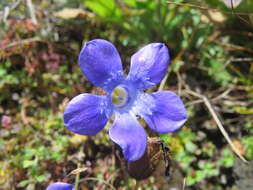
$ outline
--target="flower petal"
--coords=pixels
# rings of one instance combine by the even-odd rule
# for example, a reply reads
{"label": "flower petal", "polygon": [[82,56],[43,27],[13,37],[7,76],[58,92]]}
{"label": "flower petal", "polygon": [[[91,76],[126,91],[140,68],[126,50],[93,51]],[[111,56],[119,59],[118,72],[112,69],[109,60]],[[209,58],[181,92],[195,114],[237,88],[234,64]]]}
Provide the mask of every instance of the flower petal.
{"label": "flower petal", "polygon": [[166,74],[170,59],[168,49],[165,44],[161,43],[152,43],[147,45],[142,48],[136,53],[131,57],[131,64],[130,71],[128,77],[128,79],[133,81],[137,83],[139,87],[139,88],[144,89],[150,86],[152,86],[160,82]]}
{"label": "flower petal", "polygon": [[47,190],[73,190],[74,189],[74,185],[60,182],[55,182],[57,183],[54,183],[50,185],[45,189]]}
{"label": "flower petal", "polygon": [[92,135],[97,133],[101,130],[103,129],[106,124],[108,119],[111,115],[112,109],[108,103],[107,97],[105,96],[100,96],[89,94],[80,94],[72,99],[69,103],[65,109],[64,114],[64,123],[67,128],[71,131],[78,134],[85,135]]}
{"label": "flower petal", "polygon": [[125,159],[130,162],[138,160],[144,153],[146,149],[147,141],[147,136],[145,131],[143,128],[135,118],[129,114],[116,114],[116,116],[115,120],[113,124],[109,130],[109,134],[112,141],[113,141],[121,147],[123,154]]}
{"label": "flower petal", "polygon": [[114,45],[107,41],[102,39],[96,39],[86,43],[82,49],[79,56],[79,64],[83,73],[87,78],[91,82],[95,85],[104,89],[108,91],[112,90],[119,82],[123,77],[122,65],[120,57],[118,52]]}
{"label": "flower petal", "polygon": [[177,96],[174,92],[168,91],[161,91],[156,93],[148,94],[143,94],[143,96],[139,97],[138,103],[139,113],[141,117],[143,117],[151,129],[159,133],[168,133],[173,132],[178,129],[184,124],[187,119],[185,107],[179,96]]}

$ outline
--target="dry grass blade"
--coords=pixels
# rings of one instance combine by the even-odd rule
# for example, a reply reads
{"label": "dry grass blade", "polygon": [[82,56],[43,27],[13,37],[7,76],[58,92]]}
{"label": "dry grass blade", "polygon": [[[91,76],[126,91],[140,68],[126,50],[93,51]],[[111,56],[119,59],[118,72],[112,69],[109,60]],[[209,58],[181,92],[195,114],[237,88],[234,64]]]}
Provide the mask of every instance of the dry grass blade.
{"label": "dry grass blade", "polygon": [[183,185],[182,190],[185,190],[186,184],[186,178],[184,178],[183,181]]}
{"label": "dry grass blade", "polygon": [[26,39],[15,42],[9,43],[7,46],[3,47],[0,48],[0,51],[2,51],[9,48],[16,46],[19,46],[33,42],[41,41],[41,38],[36,36],[36,37]]}
{"label": "dry grass blade", "polygon": [[224,128],[221,122],[216,113],[207,97],[196,92],[190,90],[186,90],[186,92],[192,95],[202,99],[204,103],[208,110],[211,114],[218,127],[222,134],[225,138],[227,142],[228,142],[232,149],[235,153],[243,162],[248,163],[248,162],[240,153],[240,152],[233,143],[230,138],[228,134]]}
{"label": "dry grass blade", "polygon": [[222,124],[214,110],[210,102],[207,98],[208,97],[203,96],[203,100],[205,104],[212,116],[221,132],[231,147],[233,151],[237,154],[240,159],[246,163],[248,162],[240,153],[240,152],[233,143],[229,137],[229,136],[225,130]]}
{"label": "dry grass blade", "polygon": [[26,0],[27,7],[29,11],[30,16],[34,25],[35,23],[37,26],[38,22],[37,21],[35,12],[34,7],[32,1],[33,0]]}
{"label": "dry grass blade", "polygon": [[162,91],[163,90],[169,75],[169,72],[167,72],[165,76],[161,82],[159,86],[158,91]]}
{"label": "dry grass blade", "polygon": [[76,175],[87,170],[89,168],[83,167],[85,168],[78,168],[72,171],[68,174],[68,176],[71,175]]}

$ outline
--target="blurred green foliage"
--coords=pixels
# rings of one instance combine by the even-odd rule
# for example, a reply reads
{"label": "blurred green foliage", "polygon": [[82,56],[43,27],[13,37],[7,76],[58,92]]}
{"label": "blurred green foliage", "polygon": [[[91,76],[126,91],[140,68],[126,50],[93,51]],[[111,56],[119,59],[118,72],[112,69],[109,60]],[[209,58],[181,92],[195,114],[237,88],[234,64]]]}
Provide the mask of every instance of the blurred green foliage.
{"label": "blurred green foliage", "polygon": [[[0,134],[0,169],[0,186],[6,189],[44,189],[49,182],[59,180],[73,183],[74,179],[66,177],[80,163],[84,164],[91,163],[90,170],[87,176],[95,176],[99,181],[84,184],[83,189],[94,187],[100,188],[99,180],[105,180],[122,189],[130,189],[138,186],[136,181],[127,177],[119,172],[120,164],[115,168],[112,156],[112,145],[105,130],[96,136],[87,138],[69,133],[64,127],[62,117],[64,107],[71,98],[79,93],[88,92],[100,94],[100,91],[87,82],[82,75],[77,63],[77,57],[83,42],[96,38],[104,38],[111,41],[119,50],[124,61],[129,65],[131,55],[140,47],[150,42],[159,41],[166,43],[169,47],[172,61],[169,73],[169,79],[165,84],[164,88],[179,92],[186,103],[188,115],[188,121],[187,125],[174,134],[160,136],[170,147],[173,160],[176,160],[186,178],[189,189],[230,189],[236,186],[233,174],[235,160],[235,156],[218,130],[212,118],[199,99],[183,92],[188,88],[206,95],[214,106],[231,138],[237,142],[237,146],[245,157],[250,160],[253,158],[253,128],[252,124],[253,88],[253,72],[252,15],[239,17],[232,13],[228,14],[172,4],[167,4],[165,0],[106,0],[57,0],[52,4],[47,1],[34,1],[36,14],[39,25],[34,25],[29,17],[29,11],[25,3],[21,0],[15,9],[9,11],[6,21],[1,23],[0,60],[0,119],[4,116],[11,116],[10,124],[1,123]],[[178,3],[191,3],[198,6],[213,8],[223,11],[231,11],[220,0],[192,0],[188,1],[174,0]],[[156,186],[162,189],[163,185],[160,178],[151,177],[146,184],[138,185],[143,189],[151,189]],[[253,2],[249,0],[244,0],[235,11],[246,12],[253,12]],[[82,9],[81,13],[73,16],[68,12],[63,14],[70,14],[68,19],[55,15],[65,8],[71,8],[75,11]],[[0,1],[1,17],[6,7],[10,7],[16,1]],[[231,89],[229,93],[220,97],[227,89]],[[30,39],[31,43],[24,43],[24,39]],[[222,180],[225,174],[227,181]],[[19,41],[18,45],[12,44]]]}

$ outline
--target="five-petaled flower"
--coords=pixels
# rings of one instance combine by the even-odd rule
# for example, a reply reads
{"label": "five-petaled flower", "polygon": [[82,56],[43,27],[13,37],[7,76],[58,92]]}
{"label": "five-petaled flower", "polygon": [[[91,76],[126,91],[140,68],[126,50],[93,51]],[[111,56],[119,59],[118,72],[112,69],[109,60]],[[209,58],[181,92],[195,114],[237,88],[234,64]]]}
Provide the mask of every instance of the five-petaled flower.
{"label": "five-petaled flower", "polygon": [[147,136],[145,131],[139,123],[137,119],[137,115],[144,119],[150,128],[157,133],[170,133],[180,128],[186,120],[186,111],[183,103],[179,97],[174,93],[170,91],[161,91],[153,93],[145,93],[144,90],[160,82],[166,74],[170,59],[168,49],[163,43],[152,43],[145,46],[131,57],[131,64],[129,73],[127,77],[124,76],[121,60],[119,54],[114,45],[107,41],[102,39],[96,39],[86,43],[82,49],[79,56],[79,64],[82,71],[86,78],[95,85],[105,90],[108,94],[101,96],[84,93],[77,96],[72,99],[67,106],[64,112],[64,122],[66,127],[72,132],[83,135],[93,135],[102,130],[112,115],[116,115],[114,121],[109,130],[109,135],[112,141],[121,147],[124,157],[129,162],[138,160],[144,154],[147,144]]}

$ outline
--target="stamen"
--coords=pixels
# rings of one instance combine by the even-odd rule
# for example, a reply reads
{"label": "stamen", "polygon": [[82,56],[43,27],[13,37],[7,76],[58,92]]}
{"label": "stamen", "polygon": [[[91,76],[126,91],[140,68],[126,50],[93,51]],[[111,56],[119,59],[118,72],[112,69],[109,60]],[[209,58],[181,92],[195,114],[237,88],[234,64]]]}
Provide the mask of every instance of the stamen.
{"label": "stamen", "polygon": [[111,94],[111,97],[113,105],[117,107],[121,107],[125,105],[127,103],[129,96],[128,97],[128,92],[124,87],[120,86],[119,86],[115,88]]}

